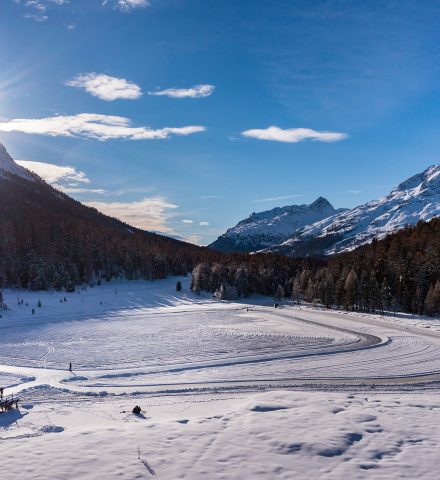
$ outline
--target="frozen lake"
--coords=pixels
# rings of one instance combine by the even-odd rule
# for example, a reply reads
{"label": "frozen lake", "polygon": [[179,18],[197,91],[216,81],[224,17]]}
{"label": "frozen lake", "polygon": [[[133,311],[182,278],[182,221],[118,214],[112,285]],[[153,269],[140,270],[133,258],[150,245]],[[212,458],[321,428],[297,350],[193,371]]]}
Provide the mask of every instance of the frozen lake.
{"label": "frozen lake", "polygon": [[[440,407],[438,403],[440,360],[440,321],[408,316],[389,317],[328,311],[285,304],[275,310],[270,299],[257,297],[236,303],[218,302],[207,296],[193,296],[188,289],[188,279],[183,279],[184,291],[176,296],[174,278],[166,281],[113,283],[70,294],[5,291],[5,298],[11,309],[0,318],[0,381],[7,393],[20,396],[21,410],[0,415],[0,439],[14,447],[0,463],[15,478],[43,479],[148,478],[154,474],[163,479],[216,479],[365,478],[437,478],[435,469],[440,433]],[[132,415],[131,408],[138,403],[144,410],[141,416]],[[73,362],[73,372],[68,371],[68,363]]]}

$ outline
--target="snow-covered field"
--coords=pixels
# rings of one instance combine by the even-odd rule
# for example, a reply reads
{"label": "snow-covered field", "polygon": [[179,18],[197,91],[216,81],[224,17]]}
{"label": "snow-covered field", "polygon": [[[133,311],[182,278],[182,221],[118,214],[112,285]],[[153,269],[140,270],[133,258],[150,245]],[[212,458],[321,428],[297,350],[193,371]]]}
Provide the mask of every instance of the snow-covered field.
{"label": "snow-covered field", "polygon": [[[405,316],[350,314],[285,304],[275,310],[270,299],[258,297],[235,303],[219,302],[207,296],[193,296],[188,288],[189,278],[183,278],[183,292],[175,292],[175,279],[152,282],[115,282],[73,293],[4,291],[5,300],[10,308],[0,319],[0,386],[6,387],[5,394],[20,397],[20,410],[0,414],[0,442],[4,446],[0,461],[3,478],[46,479],[157,478],[170,479],[263,479],[416,478],[437,479],[436,462],[440,439],[440,320]],[[143,408],[141,417],[130,413],[135,404]]]}

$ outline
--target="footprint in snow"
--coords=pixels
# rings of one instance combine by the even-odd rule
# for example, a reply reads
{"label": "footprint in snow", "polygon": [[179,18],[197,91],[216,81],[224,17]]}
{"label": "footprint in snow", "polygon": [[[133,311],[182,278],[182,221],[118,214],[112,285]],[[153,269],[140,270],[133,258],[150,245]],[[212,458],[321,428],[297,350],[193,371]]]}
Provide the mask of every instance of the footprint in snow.
{"label": "footprint in snow", "polygon": [[46,425],[40,428],[40,430],[41,432],[46,433],[59,433],[64,431],[64,427],[53,425]]}

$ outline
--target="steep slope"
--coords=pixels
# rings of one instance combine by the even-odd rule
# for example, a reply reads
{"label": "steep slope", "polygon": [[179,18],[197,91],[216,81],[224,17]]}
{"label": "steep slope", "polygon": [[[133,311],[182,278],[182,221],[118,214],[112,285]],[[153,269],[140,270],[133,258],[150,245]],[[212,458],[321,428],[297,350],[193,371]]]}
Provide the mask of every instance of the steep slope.
{"label": "steep slope", "polygon": [[11,175],[19,177],[31,181],[38,181],[38,177],[26,169],[16,164],[2,143],[0,143],[0,177],[5,178],[10,178]]}
{"label": "steep slope", "polygon": [[281,243],[290,237],[300,228],[333,215],[337,212],[333,207],[326,199],[319,197],[316,201],[309,205],[297,205],[278,207],[270,210],[257,213],[253,213],[247,218],[241,221],[234,227],[229,229],[214,242],[210,246],[210,248],[227,252],[248,252],[257,251]]}
{"label": "steep slope", "polygon": [[370,242],[375,238],[379,239],[408,225],[414,225],[420,220],[428,221],[435,217],[440,216],[440,165],[435,165],[403,182],[387,196],[380,199],[371,201],[353,209],[342,212],[303,228],[281,244],[268,249],[268,251],[297,256],[324,254],[331,254],[352,250],[359,246]]}
{"label": "steep slope", "polygon": [[32,289],[65,288],[71,290],[78,284],[116,277],[153,279],[175,274],[183,274],[190,271],[195,263],[208,258],[213,253],[206,249],[160,235],[139,230],[84,205],[52,187],[37,176],[16,164],[0,143],[0,288],[6,285]]}

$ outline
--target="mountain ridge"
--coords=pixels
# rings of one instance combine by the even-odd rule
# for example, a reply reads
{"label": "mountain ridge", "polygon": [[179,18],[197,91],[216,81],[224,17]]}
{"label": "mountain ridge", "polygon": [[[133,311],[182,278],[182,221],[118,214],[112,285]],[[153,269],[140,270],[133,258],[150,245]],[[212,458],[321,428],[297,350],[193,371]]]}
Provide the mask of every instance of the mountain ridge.
{"label": "mountain ridge", "polygon": [[[232,252],[237,244],[243,251],[252,252],[259,251],[269,253],[278,253],[291,256],[316,256],[333,254],[351,250],[376,238],[381,238],[406,226],[416,224],[418,220],[429,220],[440,215],[440,164],[434,164],[423,171],[412,176],[402,182],[387,195],[376,200],[370,201],[351,209],[323,210],[331,213],[316,221],[299,226],[288,238],[278,243],[275,229],[266,228],[263,240],[259,237],[256,242],[252,237],[252,229],[243,228],[246,222],[252,224],[251,219],[265,218],[267,226],[271,225],[271,214],[290,207],[276,207],[271,210],[254,214],[230,229],[209,246],[222,250],[225,244]],[[311,206],[318,202],[331,204],[320,196]]]}
{"label": "mountain ridge", "polygon": [[315,221],[323,219],[337,212],[327,199],[319,196],[315,201],[310,204],[294,205],[283,206],[260,212],[254,212],[245,219],[237,223],[235,227],[228,229],[227,232],[210,245],[210,248],[217,249],[223,251],[236,251],[243,252],[261,250],[288,239],[292,234],[300,228]]}

